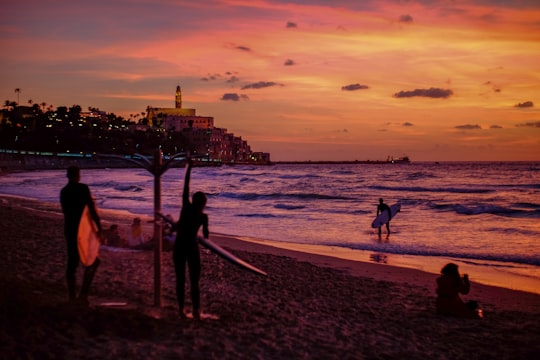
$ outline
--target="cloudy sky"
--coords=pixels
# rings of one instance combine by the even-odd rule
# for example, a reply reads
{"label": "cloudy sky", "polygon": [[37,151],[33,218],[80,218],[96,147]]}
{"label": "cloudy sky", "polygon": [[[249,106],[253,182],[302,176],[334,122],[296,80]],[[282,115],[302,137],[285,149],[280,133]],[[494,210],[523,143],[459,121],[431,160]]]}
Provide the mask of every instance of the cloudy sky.
{"label": "cloudy sky", "polygon": [[272,160],[371,160],[408,155],[415,161],[480,160],[540,160],[540,2],[536,0],[447,0],[294,0],[206,0],[202,1],[172,0],[15,0],[3,2],[0,29],[0,99],[51,105],[93,107],[127,117],[145,111],[147,106],[174,107],[174,94],[177,84],[183,88],[183,107],[196,109],[199,116],[214,116],[216,126],[224,128],[248,141],[254,151],[270,152]]}

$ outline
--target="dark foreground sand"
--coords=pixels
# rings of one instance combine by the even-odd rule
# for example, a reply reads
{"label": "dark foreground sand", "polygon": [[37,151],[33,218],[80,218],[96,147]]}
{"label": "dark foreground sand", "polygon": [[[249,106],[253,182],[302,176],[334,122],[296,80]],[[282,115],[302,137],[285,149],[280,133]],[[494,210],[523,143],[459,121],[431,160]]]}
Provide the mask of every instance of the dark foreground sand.
{"label": "dark foreground sand", "polygon": [[[440,317],[434,314],[435,276],[423,272],[377,264],[352,262],[247,243],[229,237],[214,237],[215,241],[269,273],[268,279],[240,270],[207,251],[202,251],[203,273],[201,284],[203,312],[211,316],[201,321],[177,319],[171,253],[163,253],[163,291],[161,308],[154,307],[153,251],[118,251],[108,248],[101,249],[102,264],[95,278],[90,309],[67,304],[64,278],[65,252],[61,215],[57,206],[8,197],[0,197],[0,359],[326,359],[531,359],[540,357],[540,295],[474,284],[468,299],[478,299],[486,315],[482,321]],[[116,223],[122,229],[128,228],[132,218],[101,212],[106,224]],[[128,306],[118,307],[99,306],[105,301],[126,302]]]}

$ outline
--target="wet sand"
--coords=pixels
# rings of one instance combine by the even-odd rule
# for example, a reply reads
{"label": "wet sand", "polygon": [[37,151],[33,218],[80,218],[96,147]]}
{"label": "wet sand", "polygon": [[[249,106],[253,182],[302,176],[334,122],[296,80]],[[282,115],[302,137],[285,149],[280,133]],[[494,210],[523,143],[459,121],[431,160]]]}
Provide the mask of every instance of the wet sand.
{"label": "wet sand", "polygon": [[[205,359],[426,359],[530,359],[540,356],[540,295],[474,283],[466,300],[478,300],[486,316],[481,320],[469,320],[436,316],[434,309],[436,275],[418,270],[324,256],[243,241],[227,236],[212,236],[213,240],[268,273],[267,278],[242,271],[206,250],[202,251],[201,303],[206,318],[201,321],[178,320],[171,253],[164,252],[162,258],[162,307],[154,307],[154,252],[102,247],[100,254],[102,262],[95,279],[89,308],[68,304],[64,276],[66,258],[61,214],[57,205],[0,196],[0,248],[2,259],[0,263],[0,347],[3,358],[151,359],[164,358]],[[133,215],[101,211],[105,226],[117,224],[123,237],[129,230]],[[143,219],[145,233],[151,236],[153,224]],[[100,306],[106,302],[126,306]]]}

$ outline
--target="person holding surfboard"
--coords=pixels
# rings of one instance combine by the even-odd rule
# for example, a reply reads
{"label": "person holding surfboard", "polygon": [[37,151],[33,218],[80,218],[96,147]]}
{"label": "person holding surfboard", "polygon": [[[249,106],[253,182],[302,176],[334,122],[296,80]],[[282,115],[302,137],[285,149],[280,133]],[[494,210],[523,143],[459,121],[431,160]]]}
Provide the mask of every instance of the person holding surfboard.
{"label": "person holding surfboard", "polygon": [[193,315],[193,319],[200,319],[200,294],[199,283],[201,270],[200,255],[197,237],[199,230],[202,226],[203,235],[206,240],[209,236],[208,221],[208,216],[203,211],[207,201],[206,195],[202,192],[195,192],[190,202],[189,195],[189,186],[191,171],[194,164],[190,157],[187,161],[188,166],[186,172],[182,200],[182,207],[179,220],[176,226],[177,233],[173,251],[173,260],[175,268],[176,280],[176,290],[179,309],[179,316],[183,319],[187,317],[184,310],[186,262],[189,269]]}
{"label": "person holding surfboard", "polygon": [[[67,170],[68,183],[61,189],[60,196],[61,207],[64,215],[64,227],[67,250],[67,259],[66,278],[69,300],[73,301],[77,300],[76,293],[76,271],[81,260],[78,247],[78,237],[79,225],[85,209],[87,207],[91,217],[95,223],[98,229],[98,234],[102,233],[101,223],[88,185],[80,182],[80,169],[76,166],[70,166]],[[97,269],[100,263],[100,259],[96,257],[92,263],[85,267],[81,289],[79,295],[79,300],[84,303],[88,303],[88,296],[91,284]]]}
{"label": "person holding surfboard", "polygon": [[[390,233],[390,229],[389,224],[392,217],[392,213],[390,207],[386,204],[384,202],[383,198],[379,198],[379,204],[377,207],[377,216],[385,211],[389,212],[388,213],[388,222],[386,222],[386,227],[388,236]],[[378,234],[380,238],[382,231],[382,229],[381,231],[382,226],[378,226]]]}

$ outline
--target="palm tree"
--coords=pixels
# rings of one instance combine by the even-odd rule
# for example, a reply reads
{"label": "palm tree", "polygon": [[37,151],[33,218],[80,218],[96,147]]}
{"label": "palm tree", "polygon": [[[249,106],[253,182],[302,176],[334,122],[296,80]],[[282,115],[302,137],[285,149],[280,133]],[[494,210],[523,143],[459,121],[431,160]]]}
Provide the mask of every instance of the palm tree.
{"label": "palm tree", "polygon": [[20,96],[21,89],[20,88],[16,88],[15,91],[16,94],[17,92],[17,100],[18,98],[17,103],[18,106],[20,102],[19,96]]}
{"label": "palm tree", "polygon": [[8,110],[12,110],[16,108],[17,104],[16,102],[8,100],[5,100],[4,107]]}

